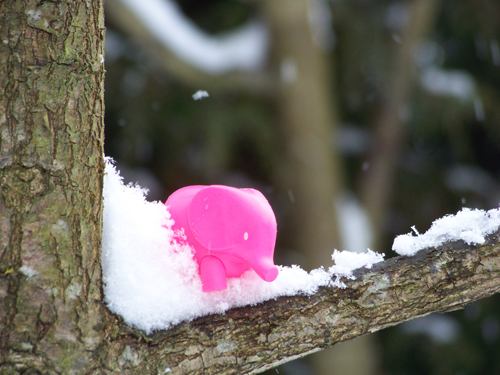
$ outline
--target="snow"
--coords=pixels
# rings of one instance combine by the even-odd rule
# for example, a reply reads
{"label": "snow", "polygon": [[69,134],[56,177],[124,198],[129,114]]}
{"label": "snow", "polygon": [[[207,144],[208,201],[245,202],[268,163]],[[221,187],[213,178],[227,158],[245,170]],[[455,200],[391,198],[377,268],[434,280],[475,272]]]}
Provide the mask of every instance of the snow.
{"label": "snow", "polygon": [[500,191],[500,187],[492,176],[485,170],[477,166],[461,164],[457,164],[450,167],[444,174],[444,180],[448,188],[456,192],[472,192],[477,195],[486,198],[493,195],[495,191]]}
{"label": "snow", "polygon": [[335,262],[334,266],[330,267],[329,272],[333,274],[340,275],[348,277],[352,277],[352,271],[356,269],[360,268],[364,266],[369,269],[371,268],[373,264],[383,261],[384,254],[379,254],[369,249],[364,253],[357,253],[349,251],[342,251],[334,250],[334,253],[332,254],[332,258]]}
{"label": "snow", "polygon": [[335,45],[336,41],[336,37],[334,33],[333,22],[329,5],[325,0],[313,0],[307,2],[307,14],[313,42],[319,48],[326,50],[332,49]]}
{"label": "snow", "polygon": [[335,210],[340,231],[340,236],[342,248],[347,249],[352,252],[361,253],[366,251],[366,249],[370,247],[373,242],[373,235],[372,230],[368,216],[363,207],[352,192],[344,192],[335,200],[334,205]]}
{"label": "snow", "polygon": [[333,255],[336,264],[327,271],[321,268],[308,272],[295,265],[290,267],[278,266],[280,271],[277,279],[270,283],[264,282],[254,271],[248,271],[239,278],[228,279],[228,289],[223,291],[207,293],[202,292],[197,263],[189,246],[177,243],[173,238],[172,224],[165,206],[160,202],[148,202],[145,198],[147,190],[135,185],[123,185],[122,178],[110,158],[106,158],[106,166],[104,184],[104,210],[102,260],[105,302],[111,311],[123,317],[125,323],[150,333],[155,330],[166,329],[183,321],[188,321],[207,314],[222,313],[233,307],[252,305],[282,296],[313,295],[320,286],[345,287],[340,281],[341,276],[352,278],[352,270],[365,266],[370,268],[372,264],[383,260],[383,256],[370,251],[360,254],[335,251]]}
{"label": "snow", "polygon": [[420,81],[424,88],[435,95],[448,96],[453,96],[464,101],[472,99],[476,97],[476,84],[474,79],[468,72],[459,70],[449,70],[449,71],[435,67],[430,67],[423,70],[420,77]]}
{"label": "snow", "polygon": [[286,58],[281,61],[280,68],[280,80],[286,84],[291,84],[296,82],[297,80],[298,74],[298,70],[296,62],[292,59],[290,58]]}
{"label": "snow", "polygon": [[485,115],[484,110],[483,103],[480,97],[476,97],[473,101],[476,120],[481,122],[485,120]]}
{"label": "snow", "polygon": [[490,43],[492,61],[495,66],[500,66],[500,46],[497,40],[492,40]]}
{"label": "snow", "polygon": [[408,4],[401,2],[391,2],[386,9],[385,20],[385,24],[387,28],[391,30],[400,31],[406,28],[409,23],[410,17],[411,16]]}
{"label": "snow", "polygon": [[449,315],[445,315],[434,313],[427,316],[409,321],[400,325],[400,329],[407,334],[426,334],[435,344],[447,344],[455,341],[459,336],[461,332],[461,328],[458,322],[454,318]]}
{"label": "snow", "polygon": [[357,253],[349,251],[341,251],[335,250],[331,257],[335,261],[335,265],[329,268],[329,273],[336,276],[335,285],[341,287],[345,287],[345,284],[340,282],[340,277],[345,277],[349,279],[355,279],[352,273],[353,270],[364,267],[371,269],[372,265],[384,260],[384,254],[379,254],[369,249],[364,253]]}
{"label": "snow", "polygon": [[198,100],[199,100],[205,97],[209,97],[209,95],[207,91],[199,90],[194,94],[192,96],[195,101]]}
{"label": "snow", "polygon": [[339,150],[345,155],[362,156],[366,155],[372,146],[372,141],[371,134],[368,130],[364,129],[359,126],[351,124],[345,124],[334,133],[332,133],[332,141]]}
{"label": "snow", "polygon": [[233,70],[254,71],[264,64],[267,53],[269,37],[267,28],[262,22],[252,21],[239,29],[225,35],[211,36],[205,33],[184,15],[176,3],[170,0],[121,0],[142,23],[155,38],[175,54],[193,66],[211,74],[221,74]]}
{"label": "snow", "polygon": [[393,244],[392,249],[399,254],[409,256],[413,255],[420,250],[431,247],[436,247],[448,242],[461,240],[469,244],[481,244],[485,242],[485,236],[492,233],[500,227],[500,209],[494,209],[487,211],[476,209],[464,208],[455,215],[447,215],[433,222],[432,226],[426,233],[414,235],[410,233],[396,237]]}
{"label": "snow", "polygon": [[30,278],[38,274],[38,272],[32,268],[28,266],[24,265],[18,270],[22,273],[29,278]]}

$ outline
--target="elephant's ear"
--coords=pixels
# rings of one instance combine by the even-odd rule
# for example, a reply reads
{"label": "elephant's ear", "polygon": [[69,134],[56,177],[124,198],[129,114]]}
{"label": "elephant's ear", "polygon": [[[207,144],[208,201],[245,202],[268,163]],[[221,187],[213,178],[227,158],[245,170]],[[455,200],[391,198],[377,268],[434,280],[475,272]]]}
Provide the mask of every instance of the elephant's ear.
{"label": "elephant's ear", "polygon": [[188,212],[189,224],[193,234],[199,243],[206,248],[214,250],[218,249],[231,248],[246,240],[245,233],[249,233],[253,225],[251,220],[249,207],[252,203],[246,193],[239,189],[223,186],[216,186],[209,186],[199,191],[192,199]]}

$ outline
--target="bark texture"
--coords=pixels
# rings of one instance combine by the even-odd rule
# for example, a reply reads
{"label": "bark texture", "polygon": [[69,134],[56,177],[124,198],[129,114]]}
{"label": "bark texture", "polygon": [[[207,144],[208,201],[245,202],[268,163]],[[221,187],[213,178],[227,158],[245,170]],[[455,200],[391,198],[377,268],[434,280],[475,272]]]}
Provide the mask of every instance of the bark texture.
{"label": "bark texture", "polygon": [[103,123],[104,29],[102,0],[37,1],[31,0],[5,0],[0,3],[0,163],[0,373],[83,373],[79,370],[91,363],[92,352],[100,343],[101,282],[100,257],[103,161]]}
{"label": "bark texture", "polygon": [[0,60],[3,64],[0,75],[0,374],[216,374],[256,373],[349,339],[436,311],[443,312],[461,308],[471,301],[497,293],[500,288],[500,233],[493,234],[485,245],[469,247],[459,243],[423,251],[410,258],[395,258],[355,273],[356,280],[346,281],[346,289],[323,288],[312,297],[297,296],[268,301],[260,305],[231,310],[227,314],[207,316],[149,336],[127,326],[102,305],[100,258],[103,165],[102,161],[103,125],[103,18],[101,0],[71,0],[63,1],[5,0],[0,2]]}
{"label": "bark texture", "polygon": [[480,246],[468,246],[460,242],[447,244],[439,248],[423,250],[412,257],[397,257],[375,265],[370,270],[362,269],[354,273],[356,280],[345,280],[346,289],[324,287],[314,296],[284,297],[255,306],[231,310],[225,315],[212,315],[148,336],[122,325],[114,331],[104,363],[108,372],[127,374],[147,373],[156,374],[249,374],[261,372],[286,362],[332,346],[339,342],[347,340],[435,312],[446,312],[460,309],[475,300],[500,292],[500,231],[489,237],[488,242]]}

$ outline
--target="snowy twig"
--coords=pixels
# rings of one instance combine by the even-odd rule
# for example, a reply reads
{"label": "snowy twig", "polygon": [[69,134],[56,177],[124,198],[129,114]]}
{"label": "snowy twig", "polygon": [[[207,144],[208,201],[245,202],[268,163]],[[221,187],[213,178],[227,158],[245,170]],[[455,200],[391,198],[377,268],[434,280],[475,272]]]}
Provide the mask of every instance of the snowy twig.
{"label": "snowy twig", "polygon": [[[122,333],[111,344],[107,360],[110,370],[121,373],[143,373],[170,368],[173,374],[210,374],[214,373],[235,374],[259,373],[283,363],[332,346],[339,342],[347,340],[435,312],[445,312],[460,309],[474,301],[500,292],[500,231],[488,236],[484,244],[476,246],[467,245],[463,242],[448,242],[439,247],[422,250],[412,257],[397,257],[376,264],[370,269],[360,269],[354,272],[355,280],[343,280],[347,288],[321,287],[317,293],[311,296],[282,297],[258,305],[234,309],[223,315],[206,316],[148,336],[123,324],[118,328]],[[131,360],[123,360],[125,349]]]}

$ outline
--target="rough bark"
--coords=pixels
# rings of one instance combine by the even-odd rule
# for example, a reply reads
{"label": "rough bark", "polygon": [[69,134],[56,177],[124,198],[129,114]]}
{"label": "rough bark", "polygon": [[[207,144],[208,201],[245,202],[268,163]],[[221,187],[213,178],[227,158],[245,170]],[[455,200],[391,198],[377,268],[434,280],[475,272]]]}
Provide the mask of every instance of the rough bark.
{"label": "rough bark", "polygon": [[100,257],[103,161],[103,123],[104,29],[102,1],[60,1],[6,0],[0,3],[0,139],[0,373],[5,374],[36,370],[46,373],[81,373],[78,369],[91,363],[92,350],[99,345],[101,337],[99,323],[102,307]]}
{"label": "rough bark", "polygon": [[459,243],[423,251],[411,258],[395,258],[355,273],[356,280],[346,281],[346,289],[322,288],[313,296],[284,297],[255,306],[231,310],[227,314],[207,316],[149,336],[125,325],[102,305],[100,257],[102,165],[103,47],[102,3],[81,1],[40,2],[19,0],[4,0],[0,5],[0,59],[5,63],[0,73],[0,132],[0,374],[163,374],[167,373],[228,374],[256,373],[349,339],[436,311],[443,312],[461,308],[469,302],[498,292],[500,288],[500,233],[493,234],[485,245],[469,247]]}

